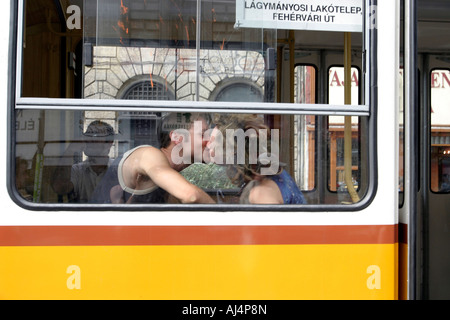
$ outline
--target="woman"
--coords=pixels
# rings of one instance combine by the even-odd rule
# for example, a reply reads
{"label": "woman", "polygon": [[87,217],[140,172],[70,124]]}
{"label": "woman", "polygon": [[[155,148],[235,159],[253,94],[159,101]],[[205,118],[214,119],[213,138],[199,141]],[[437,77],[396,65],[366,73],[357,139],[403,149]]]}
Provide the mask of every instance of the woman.
{"label": "woman", "polygon": [[245,204],[301,204],[305,203],[303,195],[290,175],[284,170],[276,152],[271,153],[271,149],[276,150],[274,143],[279,141],[272,141],[269,136],[270,131],[261,118],[253,115],[220,115],[214,121],[216,125],[211,134],[208,145],[210,161],[227,166],[227,173],[232,182],[241,187],[240,203]]}

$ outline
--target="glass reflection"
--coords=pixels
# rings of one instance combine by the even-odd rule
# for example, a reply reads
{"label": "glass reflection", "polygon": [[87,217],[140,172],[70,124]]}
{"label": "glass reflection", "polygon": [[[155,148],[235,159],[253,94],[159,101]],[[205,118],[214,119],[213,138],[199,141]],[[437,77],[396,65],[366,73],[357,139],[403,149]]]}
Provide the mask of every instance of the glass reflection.
{"label": "glass reflection", "polygon": [[[305,181],[327,178],[316,174],[329,175],[324,170],[299,170],[303,159],[316,157],[314,144],[308,144],[293,150],[293,146],[313,138],[299,139],[294,135],[283,135],[283,125],[293,116],[264,114],[199,114],[187,112],[157,113],[78,111],[23,110],[16,113],[16,188],[20,197],[27,201],[39,203],[88,203],[92,204],[139,203],[144,204],[167,203],[224,203],[229,204],[254,203],[249,186],[268,185],[277,191],[269,194],[283,195],[282,190],[289,190],[292,197],[302,197],[297,203],[349,203],[344,189],[325,193],[305,188]],[[358,176],[358,195],[364,195],[367,185],[366,176]],[[360,170],[367,168],[367,160],[358,153],[354,155]],[[339,177],[339,162],[332,161],[329,170]],[[265,196],[265,203],[288,203],[287,198],[277,202]],[[328,165],[322,159],[310,165]],[[276,187],[277,183],[288,183],[288,188]],[[222,133],[222,143],[218,143],[217,130]],[[306,154],[292,157],[292,150]],[[315,138],[315,129],[307,132]],[[247,194],[247,200],[243,201],[243,194]]]}

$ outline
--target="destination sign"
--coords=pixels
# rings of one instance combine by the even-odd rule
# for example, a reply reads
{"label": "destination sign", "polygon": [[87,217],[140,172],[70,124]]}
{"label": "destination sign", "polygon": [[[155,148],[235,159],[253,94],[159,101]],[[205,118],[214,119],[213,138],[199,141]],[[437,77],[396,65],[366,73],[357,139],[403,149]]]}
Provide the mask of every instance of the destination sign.
{"label": "destination sign", "polygon": [[329,31],[354,32],[362,32],[362,27],[363,15],[362,0],[340,0],[336,1],[324,0],[282,0],[278,1],[270,0],[236,0],[236,28],[260,28],[277,29],[300,30]]}

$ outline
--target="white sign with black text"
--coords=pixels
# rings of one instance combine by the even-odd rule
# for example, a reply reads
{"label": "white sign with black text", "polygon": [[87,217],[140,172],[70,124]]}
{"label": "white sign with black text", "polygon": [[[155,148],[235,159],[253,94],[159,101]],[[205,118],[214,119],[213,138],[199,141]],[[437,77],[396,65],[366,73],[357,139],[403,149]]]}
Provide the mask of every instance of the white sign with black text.
{"label": "white sign with black text", "polygon": [[236,28],[259,28],[276,29],[299,30],[331,31],[350,32],[362,32],[363,13],[362,0],[278,0],[236,0]]}

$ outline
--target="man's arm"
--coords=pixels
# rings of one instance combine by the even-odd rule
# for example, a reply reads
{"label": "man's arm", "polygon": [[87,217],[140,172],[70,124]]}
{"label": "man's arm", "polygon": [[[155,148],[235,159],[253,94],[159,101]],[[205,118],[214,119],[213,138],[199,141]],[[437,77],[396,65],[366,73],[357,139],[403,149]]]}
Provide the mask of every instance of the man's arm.
{"label": "man's arm", "polygon": [[178,172],[171,167],[167,159],[161,151],[152,148],[142,152],[139,162],[140,173],[144,174],[150,178],[154,183],[178,199],[183,203],[215,203],[215,201],[205,192],[200,188],[190,183]]}

